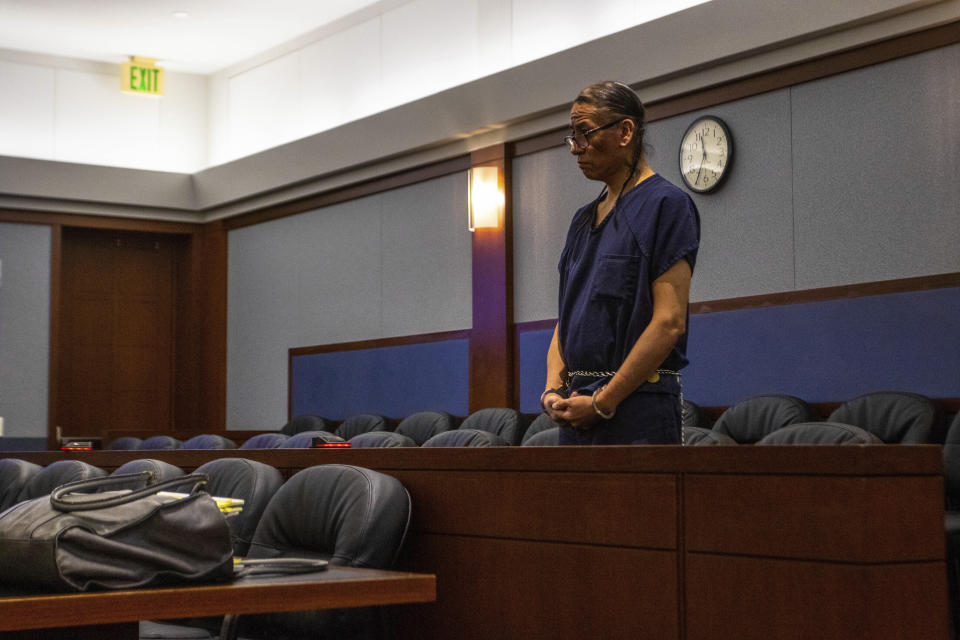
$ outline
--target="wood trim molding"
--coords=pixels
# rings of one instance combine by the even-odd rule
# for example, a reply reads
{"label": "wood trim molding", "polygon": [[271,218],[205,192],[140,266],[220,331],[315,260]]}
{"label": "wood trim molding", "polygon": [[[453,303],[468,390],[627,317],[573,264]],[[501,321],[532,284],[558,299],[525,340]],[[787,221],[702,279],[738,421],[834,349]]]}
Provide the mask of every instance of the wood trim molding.
{"label": "wood trim molding", "polygon": [[548,319],[519,323],[515,326],[518,334],[523,333],[546,330],[553,330],[556,326],[558,321],[555,317],[554,319]]}
{"label": "wood trim molding", "polygon": [[98,229],[108,229],[112,230],[180,234],[191,234],[196,233],[204,226],[199,223],[176,222],[136,218],[128,218],[42,212],[41,211],[0,209],[0,223],[10,223],[31,224]]}
{"label": "wood trim molding", "polygon": [[[651,122],[784,88],[950,45],[960,42],[960,20],[945,25],[855,48],[844,52],[829,54],[691,92],[646,103],[646,122]],[[521,156],[562,146],[561,137],[566,128],[561,127],[514,142],[514,156]]]}
{"label": "wood trim molding", "polygon": [[936,275],[856,284],[734,298],[695,302],[689,305],[690,314],[704,314],[714,312],[763,307],[780,306],[838,299],[890,294],[951,287],[960,287],[960,272]]}
{"label": "wood trim molding", "polygon": [[288,353],[290,357],[327,353],[410,345],[449,340],[468,339],[471,333],[469,329],[384,338],[338,343],[290,348]]}
{"label": "wood trim molding", "polygon": [[476,151],[471,156],[471,166],[497,166],[505,199],[502,224],[496,228],[486,229],[478,228],[472,234],[472,311],[473,323],[470,339],[469,374],[469,413],[491,407],[509,407],[515,404],[513,305],[513,230],[511,210],[511,147],[505,143]]}

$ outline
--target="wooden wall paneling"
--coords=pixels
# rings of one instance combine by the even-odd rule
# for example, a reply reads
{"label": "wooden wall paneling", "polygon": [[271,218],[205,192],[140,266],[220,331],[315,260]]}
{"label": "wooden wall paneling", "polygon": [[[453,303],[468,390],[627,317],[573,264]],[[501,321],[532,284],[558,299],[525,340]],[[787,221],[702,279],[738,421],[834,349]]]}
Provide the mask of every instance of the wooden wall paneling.
{"label": "wooden wall paneling", "polygon": [[473,291],[472,306],[473,322],[470,341],[470,388],[469,413],[485,408],[516,406],[514,372],[513,293],[513,255],[511,203],[511,159],[508,145],[497,145],[472,153],[471,161],[472,166],[495,165],[499,168],[505,200],[502,224],[497,228],[474,230],[472,241],[472,285]]}
{"label": "wooden wall paneling", "polygon": [[203,320],[199,285],[201,278],[200,264],[201,258],[197,248],[201,243],[199,230],[189,235],[177,237],[175,265],[176,269],[175,334],[174,424],[175,431],[200,429],[200,357],[202,346],[202,334]]}
{"label": "wooden wall paneling", "polygon": [[[279,468],[286,477],[315,464],[340,463],[372,468],[401,479],[411,494],[414,521],[399,568],[437,574],[437,605],[390,608],[401,638],[425,639],[515,637],[574,638],[809,638],[819,640],[859,638],[947,639],[947,595],[943,533],[942,454],[939,446],[748,447],[610,446],[606,447],[294,450],[243,451],[242,455]],[[144,452],[18,453],[3,454],[42,464],[71,457],[110,470]],[[234,451],[157,451],[150,455],[190,471],[208,460],[239,455]]]}
{"label": "wooden wall paneling", "polygon": [[[467,535],[652,548],[672,550],[676,548],[677,531],[676,480],[671,474],[605,473],[552,473],[548,472],[391,470],[390,474],[399,479],[417,500],[413,526],[418,532],[452,535]],[[609,518],[603,514],[628,514],[641,513],[642,517]]]}
{"label": "wooden wall paneling", "polygon": [[197,424],[200,431],[218,432],[227,429],[226,420],[227,285],[228,254],[227,231],[223,221],[215,221],[205,225],[193,249],[193,260],[199,267],[199,280],[196,284],[199,296],[200,312],[197,321],[202,325],[199,369],[200,373],[199,386],[200,399]]}
{"label": "wooden wall paneling", "polygon": [[947,584],[943,563],[914,563],[875,565],[824,563],[691,553],[687,557],[686,589],[687,617],[687,640],[713,640],[719,638],[770,640],[808,640],[868,638],[872,640],[945,640],[947,636]]}
{"label": "wooden wall paneling", "polygon": [[402,569],[413,571],[428,571],[437,575],[437,602],[426,605],[392,607],[390,613],[397,640],[523,638],[561,640],[635,640],[639,638],[679,639],[676,611],[677,580],[675,552],[640,549],[495,538],[425,534],[411,538]]}
{"label": "wooden wall paneling", "polygon": [[58,400],[58,422],[67,436],[101,436],[104,428],[147,428],[161,432],[171,429],[173,418],[175,368],[175,250],[178,236],[110,229],[64,228],[61,249],[59,335],[50,337],[59,341]]}
{"label": "wooden wall paneling", "polygon": [[[706,552],[830,561],[891,562],[924,560],[943,561],[945,546],[943,531],[943,481],[939,476],[891,477],[853,477],[778,475],[753,476],[746,474],[722,476],[707,474],[689,474],[684,479],[687,552]],[[940,535],[930,536],[930,530],[938,531]],[[814,456],[815,446],[807,449]],[[826,494],[835,498],[825,501]]]}

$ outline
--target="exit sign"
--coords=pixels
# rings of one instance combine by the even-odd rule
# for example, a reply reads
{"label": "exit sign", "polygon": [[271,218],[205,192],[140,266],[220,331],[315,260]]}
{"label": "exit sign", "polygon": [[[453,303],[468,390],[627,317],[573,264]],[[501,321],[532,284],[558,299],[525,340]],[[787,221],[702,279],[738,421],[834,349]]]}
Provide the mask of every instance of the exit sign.
{"label": "exit sign", "polygon": [[164,69],[157,67],[154,60],[149,58],[133,57],[130,62],[122,63],[122,89],[126,92],[151,95],[163,95],[164,85]]}

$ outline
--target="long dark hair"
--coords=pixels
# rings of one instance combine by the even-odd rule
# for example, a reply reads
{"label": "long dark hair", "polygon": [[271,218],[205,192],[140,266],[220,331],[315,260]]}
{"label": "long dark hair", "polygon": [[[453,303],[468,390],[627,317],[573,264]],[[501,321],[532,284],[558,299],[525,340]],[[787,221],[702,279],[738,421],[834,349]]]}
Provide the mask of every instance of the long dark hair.
{"label": "long dark hair", "polygon": [[621,82],[613,81],[603,81],[589,86],[582,90],[574,100],[574,104],[580,103],[589,105],[616,118],[633,120],[635,127],[635,131],[633,139],[633,152],[630,171],[620,190],[621,194],[626,185],[634,176],[643,154],[643,140],[645,129],[645,110],[641,100],[631,87]]}

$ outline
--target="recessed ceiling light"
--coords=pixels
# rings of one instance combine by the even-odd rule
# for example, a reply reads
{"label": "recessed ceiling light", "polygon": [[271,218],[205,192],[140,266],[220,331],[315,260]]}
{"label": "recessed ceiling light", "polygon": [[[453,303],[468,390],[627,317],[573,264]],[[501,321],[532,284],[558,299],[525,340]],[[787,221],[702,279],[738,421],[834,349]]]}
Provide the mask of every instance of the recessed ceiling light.
{"label": "recessed ceiling light", "polygon": [[185,19],[189,17],[189,13],[185,11],[176,11],[172,14],[175,18],[184,19]]}

